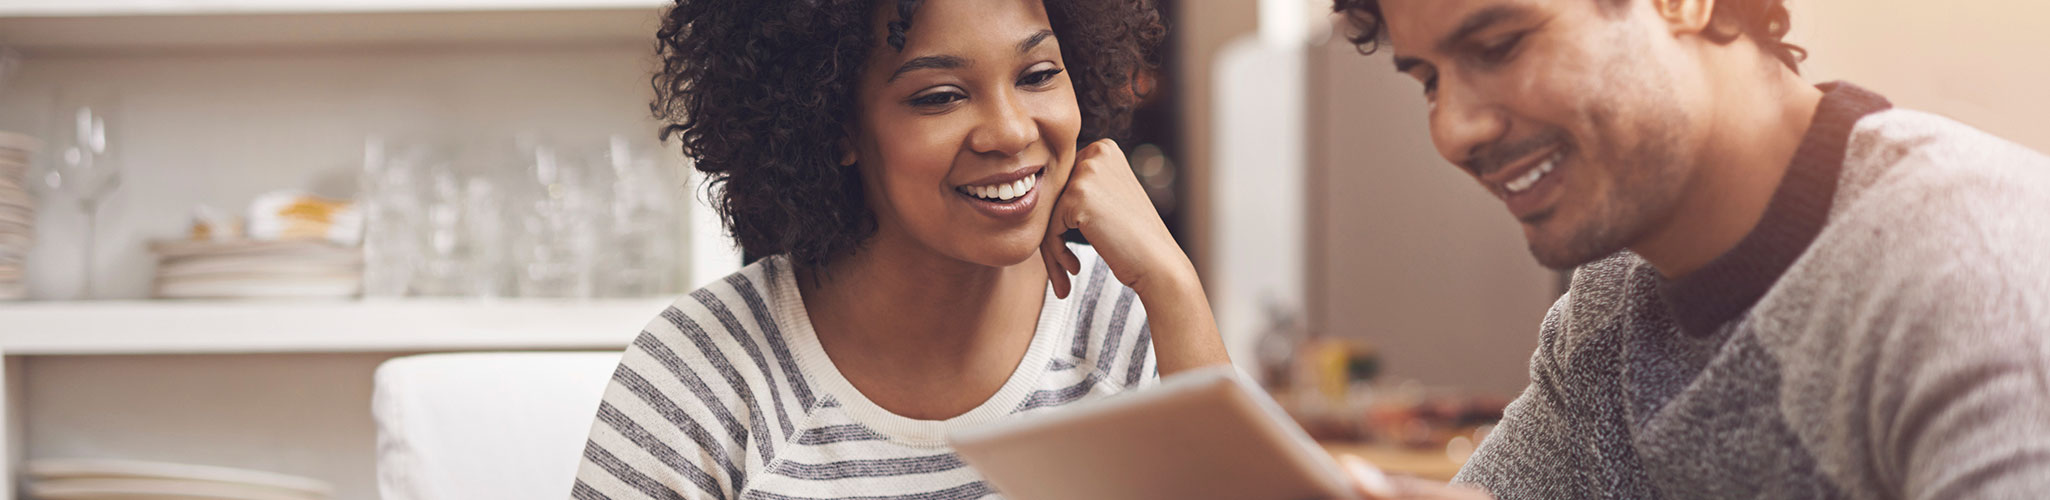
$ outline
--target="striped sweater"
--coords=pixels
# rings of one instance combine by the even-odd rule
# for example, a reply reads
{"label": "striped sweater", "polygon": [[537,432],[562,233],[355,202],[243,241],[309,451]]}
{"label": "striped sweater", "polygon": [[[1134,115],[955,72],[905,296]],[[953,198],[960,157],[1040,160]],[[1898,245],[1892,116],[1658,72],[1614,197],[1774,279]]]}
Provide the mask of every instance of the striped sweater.
{"label": "striped sweater", "polygon": [[1076,246],[1086,271],[1075,277],[1076,291],[1064,300],[1047,293],[1034,338],[1020,364],[997,394],[966,414],[944,421],[915,420],[891,413],[865,398],[841,375],[818,342],[786,259],[772,256],[681,299],[650,323],[626,351],[599,406],[571,495],[574,499],[776,499],[855,498],[973,499],[998,497],[979,475],[967,467],[944,442],[945,434],[964,428],[1112,394],[1158,380],[1149,331],[1135,293],[1112,278],[1106,265],[1087,246]]}

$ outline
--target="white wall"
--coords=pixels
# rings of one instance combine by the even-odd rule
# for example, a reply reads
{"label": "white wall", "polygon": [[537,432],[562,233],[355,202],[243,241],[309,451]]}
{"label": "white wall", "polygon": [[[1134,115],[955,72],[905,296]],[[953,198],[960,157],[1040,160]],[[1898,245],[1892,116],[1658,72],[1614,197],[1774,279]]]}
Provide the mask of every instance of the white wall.
{"label": "white wall", "polygon": [[1309,195],[1311,206],[1311,326],[1318,333],[1364,339],[1378,347],[1389,377],[1503,395],[1517,394],[1527,383],[1527,360],[1535,347],[1538,322],[1556,295],[1557,277],[1529,257],[1519,228],[1500,203],[1437,154],[1430,141],[1424,102],[1416,82],[1395,72],[1386,50],[1370,57],[1360,56],[1350,44],[1337,40],[1311,51],[1312,150]]}
{"label": "white wall", "polygon": [[1215,257],[1204,278],[1211,289],[1217,325],[1236,365],[1249,371],[1257,368],[1254,345],[1285,314],[1297,322],[1305,312],[1306,204],[1302,195],[1305,184],[1305,49],[1294,41],[1245,36],[1224,47],[1216,62],[1213,128],[1217,132],[1211,184],[1212,240],[1207,246]]}
{"label": "white wall", "polygon": [[1949,2],[1910,0],[1795,0],[1790,3],[1793,28],[1788,39],[1811,50],[1804,71],[1811,81],[1847,80],[1883,94],[1898,106],[1940,113],[2041,151],[2050,151],[2050,128],[2042,124],[2050,108],[2050,57],[2043,49],[2050,46],[2050,2],[2035,0],[1981,0]]}

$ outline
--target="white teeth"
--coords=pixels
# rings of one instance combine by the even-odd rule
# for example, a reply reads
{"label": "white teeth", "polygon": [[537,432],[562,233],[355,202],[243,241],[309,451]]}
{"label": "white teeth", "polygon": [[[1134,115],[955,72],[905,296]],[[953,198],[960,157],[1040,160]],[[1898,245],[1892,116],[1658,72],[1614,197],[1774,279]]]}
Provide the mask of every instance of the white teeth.
{"label": "white teeth", "polygon": [[976,186],[964,186],[958,189],[966,194],[987,200],[1009,202],[1028,193],[1036,186],[1037,175],[1022,178],[1008,183]]}
{"label": "white teeth", "polygon": [[1554,156],[1546,160],[1535,168],[1533,168],[1525,174],[1504,184],[1507,190],[1512,193],[1520,193],[1529,189],[1546,175],[1555,169],[1558,158],[1555,154]]}

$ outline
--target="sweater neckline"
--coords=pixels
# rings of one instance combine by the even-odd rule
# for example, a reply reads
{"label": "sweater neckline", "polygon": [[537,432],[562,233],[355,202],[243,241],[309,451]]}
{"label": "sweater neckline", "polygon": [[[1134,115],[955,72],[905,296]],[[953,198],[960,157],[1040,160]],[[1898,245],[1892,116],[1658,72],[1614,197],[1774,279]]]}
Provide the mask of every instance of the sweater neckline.
{"label": "sweater neckline", "polygon": [[1851,135],[1857,122],[1865,116],[1891,108],[1891,103],[1882,96],[1846,82],[1829,82],[1818,86],[1824,93],[1811,123],[1759,223],[1738,245],[1688,276],[1678,280],[1661,280],[1659,290],[1670,306],[1682,333],[1699,338],[1713,336],[1720,328],[1754,306],[1816,239],[1827,221]]}
{"label": "sweater neckline", "polygon": [[846,379],[821,344],[802,299],[792,266],[782,255],[766,258],[773,296],[777,298],[774,319],[790,344],[802,374],[837,402],[853,420],[896,441],[916,446],[944,447],[946,436],[952,432],[989,423],[1013,413],[1036,388],[1061,338],[1060,326],[1070,324],[1071,300],[1055,298],[1051,286],[1047,287],[1032,339],[1024,356],[997,392],[968,412],[943,420],[922,420],[895,414],[873,402]]}

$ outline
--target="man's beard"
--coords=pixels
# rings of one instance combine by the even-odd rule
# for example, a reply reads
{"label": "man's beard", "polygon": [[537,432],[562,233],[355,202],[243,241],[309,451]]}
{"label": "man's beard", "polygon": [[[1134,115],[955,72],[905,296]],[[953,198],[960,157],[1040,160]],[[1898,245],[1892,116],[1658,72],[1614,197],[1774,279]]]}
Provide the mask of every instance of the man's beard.
{"label": "man's beard", "polygon": [[[1579,171],[1571,175],[1599,175],[1592,168],[1598,164],[1611,168],[1606,173],[1615,176],[1606,193],[1589,193],[1585,215],[1579,220],[1536,221],[1575,225],[1556,229],[1565,233],[1563,238],[1546,239],[1542,233],[1534,233],[1529,240],[1529,249],[1541,266],[1564,271],[1611,255],[1638,242],[1673,217],[1692,170],[1682,137],[1690,122],[1686,112],[1658,89],[1669,88],[1670,75],[1652,71],[1614,72],[1607,81],[1620,83],[1614,90],[1588,94],[1608,96],[1608,100],[1584,106],[1595,135],[1610,138],[1622,137],[1622,133],[1635,132],[1637,143],[1626,146],[1603,140],[1607,154],[1600,158],[1586,154],[1593,152],[1580,148]],[[1637,108],[1621,113],[1619,103],[1635,101]],[[1548,217],[1562,216],[1556,211]]]}

